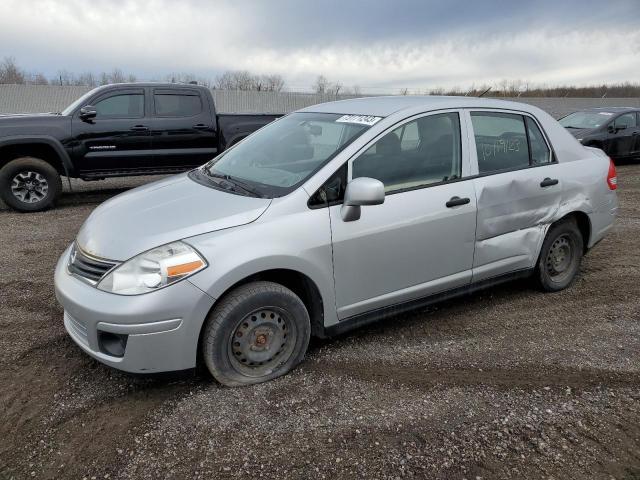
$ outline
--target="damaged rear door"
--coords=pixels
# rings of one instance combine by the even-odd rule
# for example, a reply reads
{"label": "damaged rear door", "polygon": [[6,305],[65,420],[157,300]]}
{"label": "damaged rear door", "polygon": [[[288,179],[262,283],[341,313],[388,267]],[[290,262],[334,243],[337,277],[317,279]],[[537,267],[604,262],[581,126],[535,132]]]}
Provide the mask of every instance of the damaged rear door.
{"label": "damaged rear door", "polygon": [[560,206],[562,187],[559,165],[555,162],[552,150],[536,120],[527,114],[518,112],[477,110],[469,112],[476,149],[478,176],[474,180],[477,202],[477,223],[473,273],[473,282],[510,272],[533,267],[547,227],[555,218]]}

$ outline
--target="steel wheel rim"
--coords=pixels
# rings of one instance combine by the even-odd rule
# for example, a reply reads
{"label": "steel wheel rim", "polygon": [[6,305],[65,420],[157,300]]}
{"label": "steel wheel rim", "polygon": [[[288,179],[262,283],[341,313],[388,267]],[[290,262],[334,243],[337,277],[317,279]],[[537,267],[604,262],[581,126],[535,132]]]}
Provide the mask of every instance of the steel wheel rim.
{"label": "steel wheel rim", "polygon": [[239,322],[229,338],[227,354],[229,360],[234,369],[241,374],[252,377],[260,377],[268,375],[275,371],[279,366],[287,362],[293,353],[297,337],[297,329],[289,314],[279,307],[264,307],[255,310],[246,316]]}
{"label": "steel wheel rim", "polygon": [[568,234],[563,234],[554,240],[550,248],[545,262],[547,271],[550,277],[553,281],[560,282],[566,279],[571,273],[575,248],[574,244],[571,238]]}
{"label": "steel wheel rim", "polygon": [[22,171],[15,175],[11,183],[11,191],[14,197],[24,203],[36,203],[42,201],[47,195],[49,188],[48,182],[44,176],[37,172],[31,171]]}

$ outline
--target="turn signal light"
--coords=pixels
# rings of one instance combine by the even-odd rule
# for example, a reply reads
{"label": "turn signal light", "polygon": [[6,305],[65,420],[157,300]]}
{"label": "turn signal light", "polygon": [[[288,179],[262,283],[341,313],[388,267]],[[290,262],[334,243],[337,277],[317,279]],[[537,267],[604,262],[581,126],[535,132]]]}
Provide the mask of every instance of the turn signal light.
{"label": "turn signal light", "polygon": [[192,272],[201,268],[205,264],[201,261],[198,260],[186,263],[167,267],[167,277],[175,277],[184,275]]}

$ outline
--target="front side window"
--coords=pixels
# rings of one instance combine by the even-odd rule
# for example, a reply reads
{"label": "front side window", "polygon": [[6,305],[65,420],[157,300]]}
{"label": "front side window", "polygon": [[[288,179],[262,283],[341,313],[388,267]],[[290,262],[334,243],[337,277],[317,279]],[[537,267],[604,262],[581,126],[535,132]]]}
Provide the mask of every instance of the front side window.
{"label": "front side window", "polygon": [[307,179],[377,121],[380,117],[369,117],[363,122],[361,117],[337,114],[300,112],[288,115],[268,125],[251,135],[204,166],[201,170],[205,176],[215,179],[219,177],[232,181],[236,180],[245,184],[262,196],[273,197],[285,195]]}
{"label": "front side window", "polygon": [[634,128],[636,125],[636,119],[634,113],[628,113],[620,116],[614,120],[614,127],[617,128],[621,127],[628,128]]}
{"label": "front side window", "polygon": [[144,116],[144,95],[141,93],[122,94],[109,97],[97,102],[95,106],[97,113],[97,117],[139,118]]}
{"label": "front side window", "polygon": [[156,115],[166,117],[187,117],[197,115],[202,112],[202,103],[199,95],[195,94],[172,94],[154,93],[154,97],[155,111]]}
{"label": "front side window", "polygon": [[479,172],[481,174],[529,166],[529,154],[524,119],[522,115],[491,112],[472,112],[471,116],[475,139]]}
{"label": "front side window", "polygon": [[352,178],[369,177],[380,180],[385,186],[385,192],[390,193],[396,191],[423,186],[459,178],[461,174],[461,152],[459,115],[455,113],[445,113],[422,117],[407,123],[395,129],[378,140],[352,163]]}

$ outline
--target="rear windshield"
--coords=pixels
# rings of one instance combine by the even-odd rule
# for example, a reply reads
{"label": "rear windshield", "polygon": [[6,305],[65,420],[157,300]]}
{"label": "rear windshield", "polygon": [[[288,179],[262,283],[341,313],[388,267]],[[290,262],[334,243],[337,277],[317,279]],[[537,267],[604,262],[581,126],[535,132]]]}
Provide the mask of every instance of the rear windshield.
{"label": "rear windshield", "polygon": [[221,177],[242,182],[264,197],[275,197],[284,195],[297,187],[355,139],[381,118],[375,117],[319,113],[292,113],[264,127],[204,166],[200,171],[212,178]]}
{"label": "rear windshield", "polygon": [[610,112],[575,112],[559,120],[560,124],[566,128],[585,129],[590,129],[597,128],[609,121],[614,114]]}

